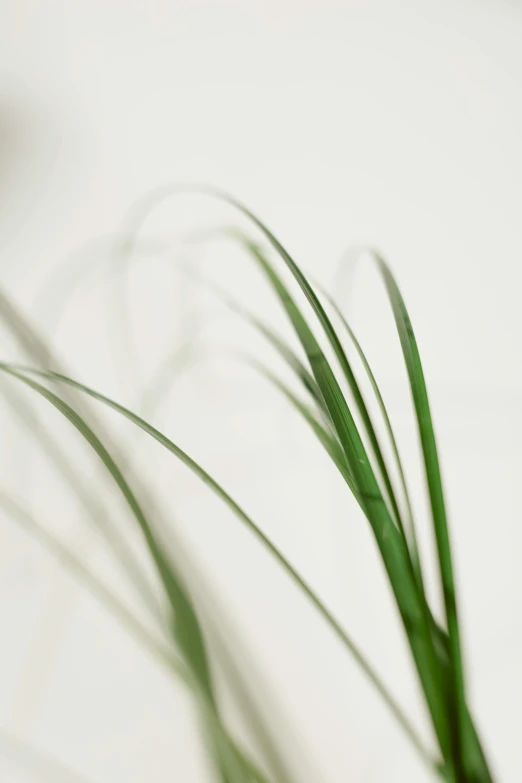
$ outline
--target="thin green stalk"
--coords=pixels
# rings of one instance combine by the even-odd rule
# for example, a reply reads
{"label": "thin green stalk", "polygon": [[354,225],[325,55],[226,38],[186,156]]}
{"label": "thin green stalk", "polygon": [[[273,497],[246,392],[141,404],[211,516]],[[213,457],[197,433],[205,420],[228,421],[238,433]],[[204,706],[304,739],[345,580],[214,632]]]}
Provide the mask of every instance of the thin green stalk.
{"label": "thin green stalk", "polygon": [[340,320],[360,359],[369,381],[381,414],[394,459],[404,500],[406,513],[405,518],[406,524],[404,525],[400,516],[399,518],[403,534],[408,542],[411,552],[412,563],[421,592],[425,595],[419,551],[410,496],[402,463],[393,429],[381,391],[361,345],[343,313],[333,297],[321,287],[316,284],[320,291],[330,304]]}
{"label": "thin green stalk", "polygon": [[451,549],[437,447],[424,375],[416,338],[402,295],[388,266],[379,255],[375,254],[378,267],[383,278],[392,307],[408,375],[422,448],[436,540],[439,566],[449,639],[452,708],[451,713],[455,754],[458,760],[458,773],[463,781],[474,783],[492,783],[491,774],[471,722],[466,702],[463,664]]}

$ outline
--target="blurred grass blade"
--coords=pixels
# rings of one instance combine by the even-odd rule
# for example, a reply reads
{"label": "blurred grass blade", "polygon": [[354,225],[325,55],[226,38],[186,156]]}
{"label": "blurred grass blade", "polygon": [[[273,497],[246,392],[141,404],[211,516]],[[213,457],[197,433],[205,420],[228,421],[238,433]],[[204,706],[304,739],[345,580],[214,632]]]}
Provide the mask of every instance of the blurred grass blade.
{"label": "blurred grass blade", "polygon": [[135,640],[160,663],[170,669],[184,681],[188,682],[188,674],[184,666],[165,643],[155,638],[149,630],[140,622],[120,599],[97,577],[93,574],[76,554],[68,547],[61,543],[59,539],[42,525],[34,519],[33,515],[16,500],[5,492],[0,491],[0,504],[13,520],[65,568],[106,610],[110,612]]}
{"label": "blurred grass blade", "polygon": [[178,643],[183,654],[190,659],[203,689],[210,701],[214,701],[214,693],[202,635],[191,603],[180,581],[176,576],[160,543],[137,500],[120,470],[95,433],[71,407],[55,394],[40,384],[11,369],[7,365],[1,364],[1,368],[24,383],[46,399],[69,420],[96,452],[112,476],[133,514],[137,522],[156,567],[176,621],[172,629],[174,637]]}
{"label": "blurred grass blade", "polygon": [[[111,550],[140,597],[156,619],[163,623],[162,611],[152,588],[143,574],[141,568],[131,550],[111,522],[111,518],[100,501],[98,493],[93,494],[78,475],[73,463],[67,459],[61,447],[40,421],[30,406],[20,395],[12,394],[9,388],[3,385],[1,391],[11,408],[32,437],[46,453],[77,497],[88,516],[105,538]],[[55,370],[66,371],[47,344],[20,313],[4,291],[0,288],[0,316],[15,338],[19,346],[35,364],[46,369],[52,366]],[[82,414],[85,419],[89,412],[82,410]],[[97,422],[97,431],[103,430]],[[74,400],[77,405],[81,400]],[[106,443],[108,439],[104,433]]]}
{"label": "blurred grass blade", "polygon": [[[214,623],[214,636],[220,648],[222,663],[229,673],[229,683],[241,705],[242,713],[250,726],[254,727],[255,737],[280,783],[290,783],[291,777],[287,772],[287,766],[278,749],[271,732],[267,730],[265,718],[260,717],[258,708],[235,663],[230,649],[226,641],[222,639],[220,627]],[[15,338],[20,348],[40,366],[45,368],[51,365],[56,369],[63,370],[51,350],[20,313],[4,292],[0,288],[0,316]],[[109,436],[94,415],[92,410],[84,404],[84,397],[71,387],[64,388],[64,395],[72,398],[77,409],[81,411],[84,419],[87,415],[90,421],[95,420],[97,432],[103,432],[103,436],[114,454],[118,454],[122,464],[127,462],[126,455]],[[137,475],[133,473],[132,480],[137,485],[150,513],[157,519],[162,519],[163,515],[155,499]],[[230,739],[234,768],[245,772],[244,753],[239,753],[239,761],[237,745]],[[183,560],[190,564],[192,578],[197,575],[197,582],[202,582],[202,575],[190,560],[190,553],[184,551]],[[213,715],[206,715],[210,726],[214,726],[213,737],[217,730],[222,731],[219,716],[215,710]],[[222,612],[218,611],[215,597],[211,597],[212,610],[207,613],[207,621],[212,624],[214,615],[223,617]],[[208,700],[204,694],[197,699],[209,713]],[[200,592],[198,600],[210,598],[208,588]],[[219,753],[220,738],[216,736],[215,751]],[[264,779],[260,771],[255,778],[256,782]],[[178,539],[175,546],[178,550],[182,545]]]}
{"label": "blurred grass blade", "polygon": [[112,524],[110,515],[100,501],[98,493],[92,493],[89,487],[78,474],[73,463],[67,457],[58,443],[45,425],[41,422],[25,399],[3,384],[0,391],[16,416],[55,467],[77,498],[89,521],[102,536],[123,572],[128,578],[151,615],[159,624],[163,624],[163,610],[153,589],[131,549]]}
{"label": "blurred grass blade", "polygon": [[47,783],[92,783],[87,778],[46,752],[29,742],[13,734],[4,728],[0,726],[0,753],[10,759],[14,759],[16,765],[26,772],[29,770],[30,778],[24,777],[25,780],[34,780],[35,772],[40,781]]}
{"label": "blurred grass blade", "polygon": [[[191,600],[181,581],[147,519],[138,501],[117,465],[94,432],[70,406],[47,388],[2,363],[0,369],[18,379],[46,399],[68,419],[98,455],[112,476],[137,522],[158,572],[172,611],[171,632],[185,663],[192,673],[199,692],[199,701],[205,705],[206,725],[211,728],[218,767],[224,783],[244,783],[246,771],[242,758],[221,722],[203,633]],[[264,775],[260,772],[255,780],[262,781]],[[290,782],[290,778],[281,777],[282,781]]]}
{"label": "blurred grass blade", "polygon": [[[56,395],[27,378],[26,374],[36,375],[52,381],[57,381],[68,384],[105,404],[131,421],[146,432],[180,460],[219,496],[234,513],[254,534],[264,545],[292,578],[322,615],[367,675],[425,761],[434,769],[434,764],[409,722],[375,672],[331,613],[304,580],[247,514],[207,472],[172,441],[138,416],[109,398],[74,380],[57,373],[34,370],[30,368],[0,363],[0,369],[13,375],[34,387],[57,406],[64,405]],[[73,412],[66,406],[64,415],[75,417]]]}

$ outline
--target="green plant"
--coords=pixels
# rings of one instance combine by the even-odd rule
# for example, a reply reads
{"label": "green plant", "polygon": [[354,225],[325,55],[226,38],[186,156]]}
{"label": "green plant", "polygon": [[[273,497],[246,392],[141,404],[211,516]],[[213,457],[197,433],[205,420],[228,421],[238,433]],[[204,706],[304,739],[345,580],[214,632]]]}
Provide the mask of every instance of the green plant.
{"label": "green plant", "polygon": [[[247,361],[279,389],[312,430],[357,501],[373,532],[406,635],[437,743],[438,756],[434,759],[423,745],[411,723],[342,626],[303,578],[243,509],[207,471],[147,419],[92,388],[75,380],[4,294],[0,299],[0,313],[30,364],[0,362],[1,373],[40,396],[64,416],[96,454],[123,497],[154,566],[163,597],[159,607],[122,537],[112,530],[102,508],[93,502],[78,476],[67,465],[52,433],[39,426],[36,436],[79,495],[93,521],[100,526],[121,565],[139,589],[163,632],[159,635],[150,632],[82,563],[9,495],[2,493],[0,500],[7,512],[61,559],[174,675],[183,679],[196,701],[216,773],[223,783],[274,781],[292,783],[294,774],[231,653],[209,593],[182,540],[173,531],[150,493],[95,415],[91,401],[111,408],[160,444],[192,471],[220,498],[288,573],[372,682],[430,770],[450,783],[486,783],[493,780],[468,707],[450,541],[437,450],[420,356],[406,307],[389,267],[378,253],[372,253],[390,301],[407,371],[422,450],[437,550],[438,572],[444,600],[445,626],[436,622],[427,599],[415,525],[403,466],[383,397],[357,338],[333,298],[312,283],[266,226],[240,202],[218,191],[194,188],[168,188],[157,193],[133,217],[118,260],[122,274],[132,259],[133,243],[151,209],[171,193],[200,192],[229,204],[245,216],[262,238],[258,241],[241,231],[224,231],[225,240],[237,243],[263,273],[285,313],[301,348],[300,355],[269,325],[214,286],[212,291],[267,340],[295,376],[301,395],[260,362],[247,356]],[[240,744],[227,725],[216,689],[212,656],[217,654],[258,746],[254,755]],[[354,348],[367,374],[384,430],[392,466],[345,347],[346,340]],[[301,307],[270,255],[286,268],[308,302],[306,310]],[[16,396],[11,385],[8,399],[14,407],[27,404]],[[313,327],[320,328],[327,350],[315,335]],[[159,404],[163,391],[159,382],[153,388],[159,392],[154,404]],[[214,649],[209,646],[208,633],[217,641]],[[18,408],[22,419],[31,414]],[[341,325],[335,329],[333,315]]]}

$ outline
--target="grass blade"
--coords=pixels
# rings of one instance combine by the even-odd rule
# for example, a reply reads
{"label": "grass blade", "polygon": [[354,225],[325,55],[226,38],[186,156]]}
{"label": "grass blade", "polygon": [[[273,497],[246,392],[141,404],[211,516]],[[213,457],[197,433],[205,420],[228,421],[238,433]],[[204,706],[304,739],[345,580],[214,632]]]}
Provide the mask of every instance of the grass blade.
{"label": "grass blade", "polygon": [[412,395],[423,455],[438,554],[438,558],[448,633],[448,648],[451,665],[450,670],[451,685],[450,694],[452,701],[451,715],[455,752],[461,771],[462,779],[480,783],[490,783],[492,779],[486,761],[470,719],[466,702],[464,675],[451,549],[437,447],[424,375],[417,343],[407,309],[397,284],[387,264],[379,255],[374,254],[387,291],[398,331]]}
{"label": "grass blade", "polygon": [[382,394],[366,356],[356,336],[343,313],[333,297],[321,287],[320,291],[330,304],[343,326],[358,355],[370,383],[376,401],[381,414],[387,436],[391,447],[406,507],[405,525],[399,515],[399,522],[402,527],[402,532],[409,545],[412,563],[421,593],[425,595],[419,551],[415,528],[413,513],[406,479],[395,436]]}

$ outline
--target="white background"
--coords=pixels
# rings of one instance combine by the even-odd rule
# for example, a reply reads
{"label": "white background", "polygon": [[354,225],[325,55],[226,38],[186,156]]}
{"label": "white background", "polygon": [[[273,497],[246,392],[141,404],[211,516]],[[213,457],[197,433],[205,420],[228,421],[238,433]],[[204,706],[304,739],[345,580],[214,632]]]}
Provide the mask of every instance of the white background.
{"label": "white background", "polygon": [[[417,330],[434,408],[455,543],[471,698],[499,781],[521,781],[522,656],[520,482],[522,422],[520,340],[522,157],[522,8],[516,1],[390,2],[163,0],[105,1],[2,0],[0,34],[0,265],[2,283],[29,315],[49,274],[118,228],[128,208],[150,189],[169,181],[204,181],[228,189],[258,212],[306,268],[328,283],[348,245],[378,245],[398,275]],[[204,777],[193,719],[182,690],[169,684],[104,614],[3,518],[0,530],[0,720],[6,731],[45,749],[96,783],[154,780],[198,781]],[[423,730],[415,683],[369,532],[299,422],[277,397],[247,376],[213,367],[185,379],[165,426],[222,479],[313,584],[362,645]],[[166,460],[158,474],[225,604],[320,774],[304,773],[302,780],[418,781],[426,774],[360,674],[286,580],[207,492]],[[388,312],[383,315],[375,277],[362,272],[359,293],[348,297],[395,414],[419,504],[422,492],[405,389]],[[57,339],[81,377],[112,392],[111,359],[102,359],[107,329],[92,279],[76,297]],[[166,351],[165,324],[181,323],[191,295],[169,288],[161,272],[134,280],[142,356],[150,365]],[[52,518],[64,508],[59,490],[26,470],[25,453],[3,437],[3,489],[15,487]],[[0,768],[10,780],[37,780],[44,775],[3,738]],[[174,199],[162,212],[157,229],[183,229],[185,209]],[[238,290],[260,313],[269,299],[247,274]]]}

